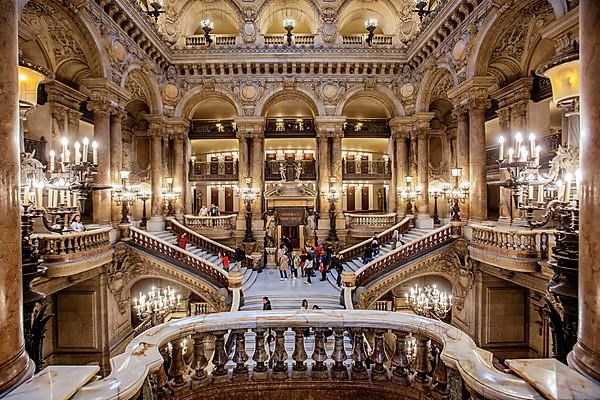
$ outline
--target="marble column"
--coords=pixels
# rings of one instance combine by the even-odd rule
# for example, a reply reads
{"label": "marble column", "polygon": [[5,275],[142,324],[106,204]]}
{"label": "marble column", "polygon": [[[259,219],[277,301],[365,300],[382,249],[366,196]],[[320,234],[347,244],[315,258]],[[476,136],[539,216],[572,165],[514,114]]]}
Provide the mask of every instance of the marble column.
{"label": "marble column", "polygon": [[[98,155],[98,173],[96,179],[96,183],[103,185],[111,185],[111,156],[110,137],[111,133],[110,114],[110,105],[104,101],[95,101],[88,104],[94,115],[94,139],[98,145],[97,153]],[[110,190],[93,191],[93,205],[94,223],[103,224],[110,224],[111,220],[111,195]]]}
{"label": "marble column", "polygon": [[483,221],[487,219],[487,196],[486,173],[485,131],[485,110],[489,100],[482,98],[472,98],[469,104],[469,158],[470,180],[471,187],[470,194],[471,205],[470,216],[470,220],[475,221]]}
{"label": "marble column", "polygon": [[397,193],[397,162],[395,153],[396,145],[396,136],[392,135],[389,141],[388,147],[388,151],[391,174],[387,196],[388,206],[386,212],[391,213],[395,213],[397,209],[397,202],[398,198]]}
{"label": "marble column", "polygon": [[[237,132],[238,144],[238,187],[245,190],[246,186],[245,178],[250,176],[249,153],[248,134],[244,132]],[[239,212],[238,219],[238,230],[244,229],[245,226],[244,221],[244,217],[246,214],[244,201],[241,196],[238,196],[238,208]],[[253,178],[253,183],[256,184],[256,183]]]}
{"label": "marble column", "polygon": [[337,179],[336,187],[334,188],[339,192],[341,192],[341,187],[343,178],[342,175],[342,144],[343,132],[334,132],[331,137],[331,148],[330,171],[330,176],[335,176]]}
{"label": "marble column", "polygon": [[[399,132],[396,136],[396,180],[397,188],[401,188],[406,186],[405,178],[408,174],[408,156],[407,137],[405,132]],[[398,197],[398,193],[393,193],[397,199],[397,213],[402,216],[404,216],[406,212],[406,205]]]}
{"label": "marble column", "polygon": [[[250,168],[253,188],[254,187],[259,189],[259,193],[254,203],[254,219],[259,220],[262,214],[262,209],[261,205],[263,201],[264,185],[264,178],[263,174],[265,161],[265,152],[264,148],[265,144],[264,136],[264,132],[256,132],[252,134],[252,163]],[[254,226],[259,226],[258,220],[257,222],[253,222]]]}
{"label": "marble column", "polygon": [[2,302],[0,309],[0,329],[3,337],[0,343],[0,394],[29,377],[33,371],[34,366],[25,351],[23,332],[22,291],[20,226],[20,208],[19,191],[20,181],[19,158],[20,154],[19,143],[19,117],[17,68],[18,62],[18,23],[17,0],[5,0],[0,15],[0,53],[4,59],[0,66],[0,93],[3,103],[0,109],[0,148],[4,149],[0,162],[0,215],[0,242],[2,246],[0,253],[0,295]]}
{"label": "marble column", "polygon": [[161,201],[163,163],[162,158],[162,138],[160,132],[158,130],[152,131],[151,144],[151,184],[152,188],[151,195],[151,216],[147,229],[150,231],[157,231],[164,227],[164,219],[162,215],[162,199]]}
{"label": "marble column", "polygon": [[173,162],[173,190],[180,190],[180,195],[175,202],[175,216],[178,221],[183,221],[185,198],[185,182],[187,179],[184,175],[184,167],[187,162],[184,151],[184,138],[182,133],[178,132],[174,137]]}
{"label": "marble column", "polygon": [[[509,224],[512,222],[511,208],[512,196],[511,197],[512,192],[510,188],[500,186],[499,191],[499,216],[498,223]],[[507,106],[496,111],[499,121],[501,135],[505,138],[505,148],[508,148],[507,144],[510,139],[510,130],[511,126],[510,119],[510,110]],[[499,169],[499,177],[500,181],[505,181],[510,177],[506,169]]]}
{"label": "marble column", "polygon": [[429,176],[429,161],[428,157],[429,153],[428,148],[428,134],[427,129],[421,128],[418,130],[417,142],[418,153],[417,158],[417,170],[418,184],[421,188],[421,195],[417,202],[418,208],[418,218],[422,219],[425,218],[430,218],[429,209],[429,196],[428,192]]}
{"label": "marble column", "polygon": [[597,381],[600,381],[600,312],[600,270],[597,265],[600,254],[600,244],[598,240],[600,234],[600,163],[596,149],[600,148],[600,88],[600,65],[597,59],[600,48],[600,31],[597,26],[600,15],[600,3],[596,0],[582,0],[579,6],[580,26],[580,39],[581,89],[580,101],[581,141],[580,165],[582,170],[579,229],[579,315],[578,338],[577,343],[569,357],[569,364]]}
{"label": "marble column", "polygon": [[69,142],[72,143],[79,140],[81,144],[81,138],[79,138],[79,122],[82,115],[81,111],[69,109],[67,112],[68,128],[68,134]]}
{"label": "marble column", "polygon": [[[469,161],[470,157],[469,138],[469,116],[464,107],[460,106],[457,106],[454,111],[457,121],[456,158],[456,166],[461,169],[462,173],[461,180],[466,181],[470,181],[470,176]],[[469,217],[470,201],[468,201],[461,205],[461,218],[466,219]],[[452,186],[456,182],[450,182]]]}
{"label": "marble column", "polygon": [[320,191],[319,200],[320,225],[324,225],[322,221],[329,221],[328,212],[328,202],[326,198],[323,194],[327,192],[329,188],[329,178],[330,174],[329,169],[329,139],[326,132],[320,132],[317,134],[318,168],[318,186]]}
{"label": "marble column", "polygon": [[[122,156],[123,151],[122,146],[122,124],[123,112],[119,110],[115,110],[115,112],[110,115],[110,152],[111,156],[110,161],[110,174],[111,183],[118,184],[121,182],[120,173],[123,169]],[[114,224],[118,224],[121,218],[121,207],[112,202],[111,213],[111,219]]]}

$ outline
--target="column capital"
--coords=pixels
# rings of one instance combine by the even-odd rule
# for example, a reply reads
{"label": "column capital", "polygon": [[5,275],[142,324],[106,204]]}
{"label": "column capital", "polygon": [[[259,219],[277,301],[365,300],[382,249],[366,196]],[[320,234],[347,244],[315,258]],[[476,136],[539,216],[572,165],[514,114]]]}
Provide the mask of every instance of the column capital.
{"label": "column capital", "polygon": [[48,96],[48,102],[54,105],[59,104],[70,110],[75,110],[79,111],[80,107],[80,103],[87,99],[86,95],[56,80],[51,80],[44,83],[45,89]]}
{"label": "column capital", "polygon": [[150,136],[155,137],[161,137],[166,135],[166,123],[167,118],[162,115],[147,115],[144,117],[149,124],[148,132]]}
{"label": "column capital", "polygon": [[114,109],[123,109],[125,104],[131,98],[128,92],[117,84],[111,81],[100,78],[88,78],[81,81],[81,86],[85,87],[91,92],[89,97],[92,102],[97,101],[107,102],[107,103],[111,104]]}
{"label": "column capital", "polygon": [[316,131],[317,131],[317,137],[321,136],[330,137],[335,137],[333,135],[341,133],[343,136],[344,125],[346,121],[346,117],[332,116],[318,116],[314,118]]}
{"label": "column capital", "polygon": [[525,77],[515,81],[504,87],[490,94],[490,97],[498,101],[500,108],[510,106],[518,102],[527,101],[531,98],[531,90],[533,86],[533,77]]}
{"label": "column capital", "polygon": [[251,139],[251,135],[248,132],[244,131],[238,131],[236,134],[236,138],[241,141],[246,141],[249,139]]}
{"label": "column capital", "polygon": [[263,136],[266,122],[266,120],[264,117],[246,117],[240,116],[235,118],[236,126],[238,133],[246,133],[253,136],[259,132]]}
{"label": "column capital", "polygon": [[190,123],[188,119],[182,118],[167,118],[165,121],[166,134],[175,138],[175,139],[182,140],[186,137],[189,131]]}
{"label": "column capital", "polygon": [[502,130],[503,129],[507,129],[510,127],[511,115],[511,111],[510,107],[506,107],[496,110],[496,113],[499,119],[499,124]]}
{"label": "column capital", "polygon": [[480,108],[486,109],[489,105],[489,101],[488,97],[490,88],[496,83],[496,78],[489,76],[475,76],[463,82],[459,85],[449,90],[448,95],[455,107],[462,106],[466,106],[469,111]]}

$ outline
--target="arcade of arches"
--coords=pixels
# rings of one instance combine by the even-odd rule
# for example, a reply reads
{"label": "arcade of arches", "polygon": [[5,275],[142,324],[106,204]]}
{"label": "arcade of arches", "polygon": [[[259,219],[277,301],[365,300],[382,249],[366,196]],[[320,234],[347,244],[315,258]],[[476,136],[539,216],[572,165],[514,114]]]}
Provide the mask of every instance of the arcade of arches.
{"label": "arcade of arches", "polygon": [[[302,297],[325,308],[363,308],[378,312],[418,313],[408,300],[411,287],[433,285],[456,298],[443,319],[471,338],[475,347],[491,351],[496,372],[513,364],[504,360],[557,358],[568,371],[586,379],[592,394],[600,380],[599,275],[593,261],[598,252],[599,164],[594,147],[600,144],[600,73],[598,59],[600,4],[594,0],[321,0],[232,0],[215,2],[206,0],[2,0],[0,16],[0,146],[4,152],[0,162],[0,325],[4,338],[0,343],[0,393],[19,389],[35,370],[70,365],[98,366],[68,393],[85,398],[90,376],[115,374],[111,360],[127,350],[128,343],[151,326],[204,313],[262,310],[262,296],[269,295],[275,310],[296,310]],[[306,286],[279,280],[279,244],[287,240],[296,254],[325,242],[344,258],[339,271],[324,273],[329,278]],[[155,287],[176,294],[158,319],[137,306]],[[241,274],[224,270],[223,254],[242,249]],[[464,391],[475,398],[509,398],[482,392],[463,375]],[[529,370],[510,375],[550,398],[565,398],[539,391]],[[151,398],[141,384],[125,397],[98,394],[96,398]],[[370,263],[367,259],[371,236],[378,236],[382,252]],[[545,207],[552,212],[551,222],[530,228],[545,217]],[[179,376],[171,364],[165,379],[179,382]],[[364,338],[378,352],[377,332]],[[188,232],[188,249],[179,248],[181,233]],[[399,351],[385,340],[388,357]],[[79,214],[85,232],[70,220]],[[419,396],[412,385],[405,398]],[[397,361],[384,361],[391,372]],[[399,246],[391,231],[400,231]],[[401,396],[385,388],[385,396]]]}

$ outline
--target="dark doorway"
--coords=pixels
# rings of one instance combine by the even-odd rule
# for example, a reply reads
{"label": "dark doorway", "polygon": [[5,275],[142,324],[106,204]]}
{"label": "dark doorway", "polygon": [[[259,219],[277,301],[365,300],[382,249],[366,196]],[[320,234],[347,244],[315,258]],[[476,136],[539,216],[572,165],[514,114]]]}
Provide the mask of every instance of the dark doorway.
{"label": "dark doorway", "polygon": [[[211,204],[217,205],[218,207],[219,203],[219,189],[215,187],[212,187],[211,190]],[[208,204],[207,206],[209,206]]]}
{"label": "dark doorway", "polygon": [[[355,205],[356,201],[355,196],[355,186],[348,186],[346,191],[347,195],[347,208],[346,206],[347,211],[355,211]],[[354,163],[354,161],[351,162]]]}
{"label": "dark doorway", "polygon": [[228,212],[233,212],[233,188],[231,187],[226,187],[225,190],[225,211]]}
{"label": "dark doorway", "polygon": [[366,211],[364,210],[369,210],[369,187],[367,186],[363,186],[361,190],[361,210]]}
{"label": "dark doorway", "polygon": [[299,249],[300,247],[300,236],[299,231],[300,233],[300,227],[298,226],[282,226],[282,236],[285,236],[289,238],[291,242],[294,249]]}

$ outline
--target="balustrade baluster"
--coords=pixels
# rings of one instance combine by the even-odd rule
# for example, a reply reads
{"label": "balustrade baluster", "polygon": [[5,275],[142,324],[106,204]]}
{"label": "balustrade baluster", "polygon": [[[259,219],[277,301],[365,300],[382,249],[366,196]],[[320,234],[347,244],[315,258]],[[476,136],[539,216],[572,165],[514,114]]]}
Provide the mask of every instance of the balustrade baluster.
{"label": "balustrade baluster", "polygon": [[416,372],[414,378],[414,382],[416,382],[418,388],[424,391],[428,391],[428,386],[427,386],[429,379],[427,375],[429,371],[429,360],[428,362],[429,353],[427,345],[428,339],[423,337],[417,337],[416,344],[416,354],[414,362],[414,368]]}
{"label": "balustrade baluster", "polygon": [[410,364],[408,358],[406,350],[406,333],[402,331],[392,331],[396,336],[396,344],[394,354],[391,361],[393,368],[392,381],[397,382],[403,385],[408,385],[408,377]]}
{"label": "balustrade baluster", "polygon": [[273,354],[272,359],[274,363],[272,373],[272,378],[276,380],[288,379],[288,369],[285,363],[288,357],[288,355],[285,349],[285,340],[284,336],[285,328],[274,328],[275,334],[275,348]]}
{"label": "balustrade baluster", "polygon": [[347,355],[344,346],[344,330],[341,328],[334,329],[335,339],[333,352],[332,357],[335,363],[332,369],[332,378],[337,379],[348,379],[348,373],[347,368],[344,364],[348,356]]}
{"label": "balustrade baluster", "polygon": [[162,393],[166,391],[165,390],[168,384],[168,377],[165,371],[165,369],[164,364],[161,364],[155,374],[154,379],[156,385],[156,389],[158,393]]}
{"label": "balustrade baluster", "polygon": [[292,355],[294,362],[292,370],[292,378],[295,379],[306,378],[306,373],[307,367],[305,363],[307,356],[304,339],[304,335],[305,329],[301,328],[294,328],[295,336],[295,344],[294,351]]}
{"label": "balustrade baluster", "polygon": [[352,358],[353,362],[352,369],[352,380],[364,380],[368,379],[368,372],[365,366],[365,360],[368,358],[364,349],[364,341],[363,332],[360,328],[354,331],[354,344]]}
{"label": "balustrade baluster", "polygon": [[324,363],[328,357],[326,352],[325,345],[324,328],[315,328],[315,343],[314,350],[311,357],[315,363],[312,367],[312,378],[321,379],[327,379],[328,377],[327,367]]}
{"label": "balustrade baluster", "polygon": [[252,381],[263,381],[268,379],[268,368],[267,363],[269,359],[269,355],[265,350],[265,335],[266,329],[258,328],[253,330],[256,334],[255,341],[255,350],[252,359],[256,362],[256,366],[253,368],[252,375]]}
{"label": "balustrade baluster", "polygon": [[182,343],[180,338],[171,342],[172,348],[171,354],[172,354],[170,367],[169,368],[169,374],[172,378],[172,386],[178,387],[184,385],[185,381],[183,377],[186,367],[183,358],[183,348]]}
{"label": "balustrade baluster", "polygon": [[249,359],[245,348],[245,330],[235,330],[236,338],[236,345],[233,360],[237,364],[233,372],[232,381],[248,381],[248,371],[244,363]]}
{"label": "balustrade baluster", "polygon": [[433,390],[436,399],[449,399],[450,395],[448,389],[448,377],[447,368],[445,364],[439,355],[438,356],[437,363],[432,375]]}
{"label": "balustrade baluster", "polygon": [[215,348],[213,357],[212,362],[215,367],[212,373],[213,378],[213,382],[218,383],[226,382],[228,379],[228,372],[225,366],[228,361],[228,357],[224,345],[225,340],[224,337],[227,332],[225,331],[218,331],[213,333],[215,337]]}
{"label": "balustrade baluster", "polygon": [[373,352],[371,355],[371,360],[374,365],[373,366],[371,371],[372,373],[372,379],[376,381],[388,381],[387,370],[384,365],[388,358],[385,352],[384,343],[384,335],[385,331],[381,330],[375,330],[374,335],[374,345]]}
{"label": "balustrade baluster", "polygon": [[194,357],[191,364],[191,368],[195,371],[194,372],[192,379],[200,385],[208,383],[208,376],[206,370],[207,365],[208,367],[208,361],[205,354],[204,340],[205,336],[201,334],[196,334],[193,336],[194,344]]}

